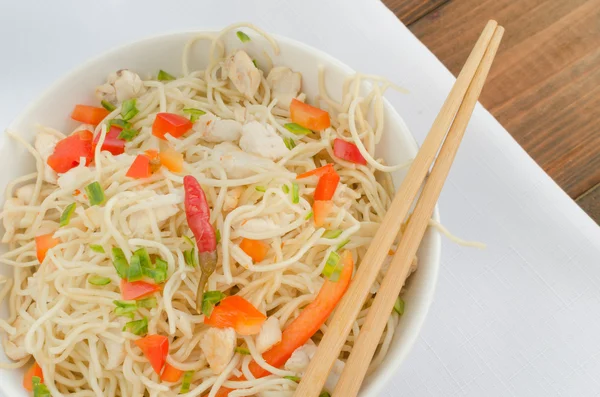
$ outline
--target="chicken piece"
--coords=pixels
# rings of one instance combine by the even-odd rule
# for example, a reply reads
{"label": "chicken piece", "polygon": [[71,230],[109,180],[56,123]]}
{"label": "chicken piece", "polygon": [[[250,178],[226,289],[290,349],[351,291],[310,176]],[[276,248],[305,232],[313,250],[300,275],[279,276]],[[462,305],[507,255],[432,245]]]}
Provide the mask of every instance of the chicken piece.
{"label": "chicken piece", "polygon": [[240,138],[242,127],[241,123],[234,120],[223,119],[211,113],[206,113],[198,118],[198,120],[194,123],[193,130],[201,133],[202,139],[208,142],[213,142],[236,141]]}
{"label": "chicken piece", "polygon": [[244,186],[240,186],[229,189],[228,188],[225,198],[222,211],[228,212],[234,209],[238,206],[239,199],[244,191]]}
{"label": "chicken piece", "polygon": [[85,166],[85,163],[81,163],[79,166],[75,167],[60,175],[57,180],[57,183],[60,188],[65,189],[69,191],[73,191],[77,189],[83,190],[84,187],[90,183],[91,183],[95,176],[93,171],[88,167]]}
{"label": "chicken piece", "polygon": [[96,96],[100,101],[105,100],[115,105],[129,99],[141,96],[146,90],[142,81],[139,75],[126,69],[123,69],[109,74],[107,78],[107,83],[101,85],[96,88]]}
{"label": "chicken piece", "polygon": [[249,99],[253,98],[257,91],[261,81],[261,74],[258,68],[254,64],[246,52],[242,50],[239,50],[229,57],[225,63],[224,68],[228,78],[230,79],[237,90]]}
{"label": "chicken piece", "polygon": [[53,154],[55,147],[59,140],[57,136],[43,130],[35,136],[34,146],[42,158],[44,166],[43,180],[47,182],[55,184],[57,179],[57,174],[47,163],[49,156]]}
{"label": "chicken piece", "polygon": [[[295,350],[292,355],[285,364],[285,369],[299,374],[303,374],[317,350],[317,347],[311,339],[306,344]],[[344,362],[338,359],[336,359],[328,376],[324,386],[325,390],[332,392],[339,379],[344,367]]]}
{"label": "chicken piece", "polygon": [[284,109],[288,109],[293,98],[297,97],[300,91],[302,78],[300,73],[293,72],[289,67],[280,67],[272,68],[267,77],[267,81],[271,89],[272,96],[278,100],[276,106]]}
{"label": "chicken piece", "polygon": [[233,328],[227,328],[223,329],[215,328],[209,328],[200,341],[200,347],[205,356],[210,367],[215,374],[220,374],[226,367],[233,357],[236,344],[236,335]]}
{"label": "chicken piece", "polygon": [[256,347],[259,352],[262,353],[270,349],[274,345],[281,341],[282,337],[282,332],[279,324],[279,320],[275,317],[269,317],[263,324],[259,333],[256,338]]}
{"label": "chicken piece", "polygon": [[[229,178],[244,178],[256,174],[258,171],[253,171],[250,167],[265,169],[272,169],[275,165],[271,160],[242,151],[235,145],[228,142],[224,142],[215,146],[211,154],[211,159],[220,163],[224,168]],[[213,169],[213,173],[215,177],[219,177],[219,173]]]}
{"label": "chicken piece", "polygon": [[[145,210],[135,212],[129,216],[128,224],[133,236],[138,237],[145,237],[151,230],[151,222]],[[178,210],[177,206],[173,204],[167,204],[151,209],[151,210],[159,226],[159,228],[163,226],[163,223],[173,215],[177,214]],[[164,195],[156,195],[158,196],[151,197],[146,200],[147,202],[155,200],[159,197],[164,197]]]}
{"label": "chicken piece", "polygon": [[242,136],[240,140],[240,147],[246,152],[251,153],[275,160],[279,159],[284,156],[289,152],[283,140],[275,131],[271,125],[265,125],[257,121],[251,121],[243,126],[242,131]]}

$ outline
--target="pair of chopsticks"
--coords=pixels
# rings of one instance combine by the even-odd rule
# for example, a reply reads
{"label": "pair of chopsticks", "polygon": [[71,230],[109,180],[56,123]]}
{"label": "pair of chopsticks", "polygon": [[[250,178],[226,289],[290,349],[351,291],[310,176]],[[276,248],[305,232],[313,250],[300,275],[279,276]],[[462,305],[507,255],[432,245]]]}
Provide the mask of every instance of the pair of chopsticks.
{"label": "pair of chopsticks", "polygon": [[[361,309],[388,253],[423,183],[425,184],[386,275],[372,304],[335,389],[332,397],[349,397],[357,395],[395,302],[407,277],[411,264],[426,230],[430,218],[469,121],[500,43],[504,29],[494,21],[489,21],[468,58],[453,87],[396,195],[349,287],[337,308],[330,324],[295,393],[296,397],[315,397],[319,395],[335,360],[338,356],[357,316]],[[428,172],[441,145],[439,153],[428,177]]]}

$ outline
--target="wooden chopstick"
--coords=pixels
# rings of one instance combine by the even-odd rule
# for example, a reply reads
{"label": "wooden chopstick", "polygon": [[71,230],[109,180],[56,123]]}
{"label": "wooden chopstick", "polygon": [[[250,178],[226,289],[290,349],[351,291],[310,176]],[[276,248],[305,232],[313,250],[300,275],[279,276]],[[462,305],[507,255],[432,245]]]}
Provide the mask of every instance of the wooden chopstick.
{"label": "wooden chopstick", "polygon": [[[452,124],[462,119],[455,118],[483,58],[497,29],[497,22],[489,21],[466,62],[440,112],[433,123],[431,129],[393,200],[391,205],[358,269],[348,290],[339,304],[315,355],[312,359],[296,391],[295,396],[302,397],[313,397],[319,395],[331,368],[340,351],[363,304],[386,256],[399,231],[437,153],[439,148]],[[366,362],[356,364],[351,367],[352,373],[344,370],[344,382],[340,385],[350,384],[355,391],[335,393],[339,397],[348,397],[356,394],[372,357],[373,352],[360,354]],[[394,286],[397,290],[394,296],[382,294],[383,283],[368,314],[373,310],[379,296],[378,312],[382,310],[379,306],[388,306],[391,301],[388,312],[383,317],[387,320],[402,284],[387,287],[387,291],[391,291]],[[396,270],[402,263],[399,258],[411,258],[415,255],[398,249],[384,282],[389,285],[388,276],[394,272],[392,266],[396,263]],[[378,341],[381,331],[367,333],[371,327],[368,322],[363,325],[359,336],[370,335]],[[428,221],[431,211],[428,216],[419,215],[419,222]],[[425,201],[428,206],[430,201],[435,205],[437,195]],[[410,234],[417,236],[419,232],[414,225]],[[349,377],[357,376],[358,382],[347,382]],[[417,223],[414,212],[409,225]],[[402,270],[395,276],[403,281]],[[351,357],[360,345],[355,343]],[[365,351],[369,351],[371,345],[365,345]],[[422,236],[417,239],[417,248]],[[403,238],[409,235],[407,230]],[[426,229],[425,223],[420,228]],[[428,188],[429,193],[434,188]]]}
{"label": "wooden chopstick", "polygon": [[489,47],[470,86],[429,176],[388,270],[370,309],[332,396],[355,396],[358,392],[395,302],[408,275],[411,264],[426,230],[427,226],[467,126],[482,89],[505,29],[497,27]]}

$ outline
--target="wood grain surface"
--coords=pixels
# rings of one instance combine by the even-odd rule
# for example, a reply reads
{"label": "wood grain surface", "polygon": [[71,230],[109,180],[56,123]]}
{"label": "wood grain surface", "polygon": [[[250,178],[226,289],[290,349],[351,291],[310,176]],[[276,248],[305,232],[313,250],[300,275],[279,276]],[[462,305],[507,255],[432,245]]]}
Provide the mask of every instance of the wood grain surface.
{"label": "wood grain surface", "polygon": [[470,48],[488,19],[495,19],[507,29],[502,45],[482,96],[481,101],[549,175],[598,222],[600,222],[600,120],[600,0],[389,0],[384,0],[386,4],[437,57],[455,74],[460,70]]}

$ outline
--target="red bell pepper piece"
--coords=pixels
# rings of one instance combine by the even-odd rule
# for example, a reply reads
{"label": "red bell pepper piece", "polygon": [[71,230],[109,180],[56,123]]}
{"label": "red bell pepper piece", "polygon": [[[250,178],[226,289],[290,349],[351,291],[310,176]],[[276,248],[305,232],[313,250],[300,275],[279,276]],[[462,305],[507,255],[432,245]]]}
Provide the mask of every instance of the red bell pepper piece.
{"label": "red bell pepper piece", "polygon": [[137,281],[129,282],[125,280],[121,280],[120,287],[122,296],[124,300],[135,300],[143,298],[156,292],[161,290],[161,287],[159,285],[153,284],[143,281]]}
{"label": "red bell pepper piece", "polygon": [[40,383],[43,383],[44,379],[42,370],[38,363],[34,361],[34,364],[28,369],[24,375],[23,382],[23,387],[29,391],[33,391],[33,377],[37,377],[40,378]]}
{"label": "red bell pepper piece", "polygon": [[167,337],[165,336],[155,334],[151,334],[135,341],[134,342],[142,351],[150,363],[155,372],[160,375],[161,371],[165,364],[169,349],[169,342]]}
{"label": "red bell pepper piece", "polygon": [[85,165],[89,165],[91,163],[93,156],[92,144],[93,134],[87,130],[82,130],[76,132],[69,136],[59,141],[56,145],[53,153],[48,157],[47,164],[55,171],[59,173],[64,173],[79,165],[82,157],[85,158]]}
{"label": "red bell pepper piece", "polygon": [[177,138],[183,135],[192,128],[193,124],[188,118],[176,114],[168,113],[158,113],[152,127],[152,134],[161,139],[165,139],[165,135],[168,133],[175,138]]}
{"label": "red bell pepper piece", "polygon": [[136,179],[141,179],[150,177],[152,175],[150,163],[150,158],[144,154],[139,154],[134,160],[132,164],[126,174],[126,176]]}
{"label": "red bell pepper piece", "polygon": [[53,238],[53,233],[43,235],[37,236],[35,237],[36,249],[37,258],[40,263],[42,263],[46,255],[48,250],[58,245],[61,241],[57,238]]}
{"label": "red bell pepper piece", "polygon": [[201,312],[203,294],[205,286],[209,276],[213,273],[217,265],[216,236],[213,228],[210,222],[210,211],[206,196],[199,183],[192,175],[186,175],[183,180],[185,196],[184,204],[188,225],[194,235],[198,250],[199,258],[198,262],[202,273],[199,281],[196,300],[198,313]]}
{"label": "red bell pepper piece", "polygon": [[78,104],[75,107],[71,115],[71,118],[77,121],[87,124],[97,125],[105,118],[111,113],[104,108]]}
{"label": "red bell pepper piece", "polygon": [[358,148],[355,144],[346,141],[342,139],[335,138],[333,147],[334,155],[339,158],[357,164],[366,165],[367,163],[366,159],[363,157]]}
{"label": "red bell pepper piece", "polygon": [[297,174],[296,179],[301,179],[309,177],[315,175],[320,177],[321,176],[327,173],[334,171],[333,168],[333,164],[329,163],[324,166],[317,168],[314,169],[298,175]]}
{"label": "red bell pepper piece", "polygon": [[178,381],[181,377],[181,375],[185,372],[173,366],[168,363],[166,363],[163,371],[160,377],[162,381],[171,382],[173,383]]}
{"label": "red bell pepper piece", "polygon": [[322,200],[326,201],[332,199],[340,179],[339,173],[338,175],[332,168],[331,171],[323,174],[320,178],[315,189],[314,196],[314,200]]}
{"label": "red bell pepper piece", "polygon": [[235,295],[224,298],[214,309],[210,316],[204,318],[204,323],[211,326],[219,328],[234,328],[237,333],[241,335],[253,335],[259,333],[262,325],[266,319],[266,316],[255,308],[250,302],[239,296]]}
{"label": "red bell pepper piece", "polygon": [[[126,141],[118,138],[119,134],[122,132],[122,128],[114,125],[112,125],[106,134],[105,139],[100,150],[107,151],[116,156],[125,152],[125,145]],[[93,145],[93,152],[95,152],[96,147],[99,141],[100,134],[94,138]]]}
{"label": "red bell pepper piece", "polygon": [[290,114],[292,122],[296,123],[304,127],[314,131],[319,131],[327,128],[331,125],[329,113],[325,111],[302,102],[294,98],[290,105]]}

